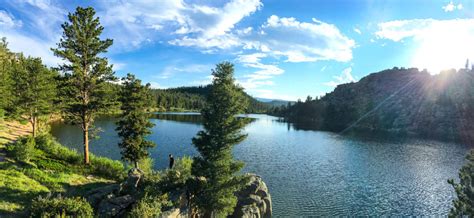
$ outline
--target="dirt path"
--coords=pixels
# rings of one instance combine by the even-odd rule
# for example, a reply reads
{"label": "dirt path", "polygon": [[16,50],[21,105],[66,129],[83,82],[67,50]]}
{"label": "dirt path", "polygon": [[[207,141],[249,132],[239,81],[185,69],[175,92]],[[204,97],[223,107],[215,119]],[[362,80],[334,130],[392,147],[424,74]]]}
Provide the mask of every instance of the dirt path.
{"label": "dirt path", "polygon": [[27,124],[23,125],[18,122],[6,121],[0,121],[0,162],[6,161],[5,160],[5,144],[15,140],[19,137],[25,135],[31,134],[31,125]]}

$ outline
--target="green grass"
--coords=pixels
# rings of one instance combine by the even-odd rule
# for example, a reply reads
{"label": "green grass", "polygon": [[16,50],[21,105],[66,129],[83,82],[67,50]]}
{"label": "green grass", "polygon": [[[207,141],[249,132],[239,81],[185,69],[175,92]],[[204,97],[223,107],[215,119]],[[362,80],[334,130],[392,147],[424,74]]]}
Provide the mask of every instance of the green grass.
{"label": "green grass", "polygon": [[4,214],[8,214],[12,212],[19,212],[23,211],[25,207],[31,199],[35,197],[40,194],[48,192],[50,190],[39,182],[14,169],[8,169],[6,170],[0,170],[0,215]]}
{"label": "green grass", "polygon": [[[105,158],[94,157],[92,163],[97,165],[85,166],[80,162],[76,161],[75,155],[80,155],[71,150],[48,138],[49,145],[41,148],[49,148],[43,150],[36,148],[32,159],[27,163],[16,161],[11,157],[6,156],[0,164],[0,217],[5,216],[24,216],[28,215],[27,210],[33,199],[40,195],[45,195],[49,192],[57,193],[61,193],[66,196],[81,196],[89,190],[90,190],[116,182],[112,179],[119,179],[121,175],[111,175],[125,173],[122,163]],[[0,153],[5,153],[5,146],[0,144]],[[112,172],[106,172],[109,166]]]}

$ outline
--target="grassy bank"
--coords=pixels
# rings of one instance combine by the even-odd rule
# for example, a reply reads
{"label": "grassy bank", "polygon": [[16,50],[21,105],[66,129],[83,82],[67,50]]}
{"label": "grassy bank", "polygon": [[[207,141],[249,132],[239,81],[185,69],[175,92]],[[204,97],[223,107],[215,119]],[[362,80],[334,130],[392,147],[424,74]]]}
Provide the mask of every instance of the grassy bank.
{"label": "grassy bank", "polygon": [[45,195],[49,193],[59,193],[65,196],[76,196],[88,190],[113,183],[122,179],[125,171],[123,164],[120,162],[101,157],[91,156],[91,166],[84,166],[82,163],[82,155],[59,144],[50,135],[42,135],[37,137],[35,146],[29,153],[30,157],[28,161],[21,160],[16,156],[12,154],[15,147],[20,145],[23,136],[29,134],[27,126],[13,122],[3,122],[1,126],[1,133],[0,152],[3,157],[0,161],[0,216],[20,216],[28,214],[28,207],[34,198]]}

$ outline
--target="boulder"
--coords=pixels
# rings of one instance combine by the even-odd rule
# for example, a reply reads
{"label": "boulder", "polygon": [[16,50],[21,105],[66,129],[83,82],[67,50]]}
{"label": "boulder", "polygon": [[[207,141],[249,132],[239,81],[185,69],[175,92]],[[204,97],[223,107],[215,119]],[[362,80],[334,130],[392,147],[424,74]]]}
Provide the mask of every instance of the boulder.
{"label": "boulder", "polygon": [[136,168],[132,168],[128,173],[128,177],[127,178],[121,185],[121,192],[124,193],[133,193],[137,189],[140,184],[140,182],[142,179],[144,175],[143,171],[140,171],[142,170]]}
{"label": "boulder", "polygon": [[261,177],[254,174],[247,174],[249,181],[243,189],[236,193],[238,200],[237,205],[231,217],[272,217],[272,205],[271,198],[270,194],[266,185],[263,181]]}
{"label": "boulder", "polygon": [[110,198],[114,196],[114,192],[115,193],[119,192],[120,186],[119,184],[113,184],[107,186],[98,188],[90,191],[86,193],[87,199],[87,200],[93,207],[97,209],[97,207],[103,199]]}
{"label": "boulder", "polygon": [[109,198],[102,201],[101,202],[98,207],[98,215],[99,213],[101,217],[117,217],[124,216],[130,208],[132,204],[136,202],[136,199],[129,195],[123,195],[125,196],[121,196]]}
{"label": "boulder", "polygon": [[86,193],[87,198],[88,202],[92,205],[100,216],[101,217],[120,217],[125,216],[128,211],[130,210],[132,205],[137,202],[137,196],[135,196],[142,177],[143,177],[143,173],[138,170],[133,170],[133,169],[128,172],[128,177],[123,183],[119,184],[114,184],[92,190]]}

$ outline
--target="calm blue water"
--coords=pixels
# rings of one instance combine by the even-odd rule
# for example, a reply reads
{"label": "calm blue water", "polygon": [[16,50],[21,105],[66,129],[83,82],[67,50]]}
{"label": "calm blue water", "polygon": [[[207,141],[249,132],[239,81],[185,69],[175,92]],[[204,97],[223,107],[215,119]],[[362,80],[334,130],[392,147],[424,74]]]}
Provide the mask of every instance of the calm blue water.
{"label": "calm blue water", "polygon": [[[400,216],[417,215],[447,215],[454,193],[451,186],[445,181],[450,178],[457,178],[457,172],[464,162],[464,157],[470,147],[459,144],[433,141],[397,138],[391,139],[376,137],[348,137],[326,132],[297,130],[290,124],[276,121],[275,117],[264,115],[248,115],[256,119],[245,128],[248,138],[234,148],[234,156],[246,163],[245,172],[254,172],[262,176],[269,187],[272,196],[274,216],[336,216],[395,215]],[[197,154],[190,141],[201,128],[199,114],[185,114],[169,113],[154,116],[151,121],[156,124],[150,137],[158,146],[151,150],[151,155],[155,160],[155,167],[159,169],[167,167],[167,155],[170,153],[178,157],[186,155],[192,156]],[[117,146],[118,138],[115,132],[115,118],[104,118],[96,120],[96,125],[105,131],[99,133],[100,139],[92,141],[90,150],[96,154],[120,160],[120,153]],[[78,127],[57,123],[52,126],[52,133],[63,144],[82,152],[82,136]]]}

